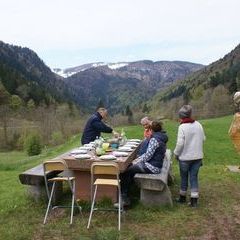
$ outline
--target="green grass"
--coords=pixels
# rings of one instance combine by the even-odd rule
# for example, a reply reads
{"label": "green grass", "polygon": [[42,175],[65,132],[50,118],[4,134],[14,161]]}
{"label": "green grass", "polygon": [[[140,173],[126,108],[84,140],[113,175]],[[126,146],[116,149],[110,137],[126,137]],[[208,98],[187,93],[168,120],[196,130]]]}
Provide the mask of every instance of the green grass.
{"label": "green grass", "polygon": [[[114,213],[104,212],[97,212],[93,217],[93,226],[89,232],[86,228],[89,211],[89,204],[84,205],[83,219],[78,213],[74,219],[74,225],[69,227],[69,212],[62,211],[56,212],[55,216],[50,217],[47,226],[42,225],[46,205],[43,201],[37,203],[27,197],[25,186],[21,185],[18,179],[19,173],[42,162],[47,159],[52,158],[74,147],[79,145],[79,135],[62,146],[46,149],[40,156],[28,157],[22,152],[16,152],[0,153],[0,177],[1,181],[0,190],[0,239],[71,239],[76,240],[99,239],[128,239],[132,240],[153,239],[240,239],[240,174],[228,172],[225,165],[240,165],[240,156],[235,151],[228,135],[228,131],[232,118],[232,116],[201,121],[205,130],[207,139],[204,148],[205,157],[203,166],[200,171],[200,205],[198,209],[191,209],[186,205],[181,206],[174,204],[173,208],[166,207],[152,208],[143,207],[136,198],[132,207],[123,215],[123,223],[121,232],[117,232],[117,217]],[[169,138],[168,148],[173,149],[175,145],[178,123],[165,120],[164,127],[167,131]],[[143,135],[141,126],[125,126],[124,130],[129,138],[139,138]],[[177,162],[173,161],[173,170],[175,177],[175,182],[171,189],[174,199],[178,194],[180,180]]]}

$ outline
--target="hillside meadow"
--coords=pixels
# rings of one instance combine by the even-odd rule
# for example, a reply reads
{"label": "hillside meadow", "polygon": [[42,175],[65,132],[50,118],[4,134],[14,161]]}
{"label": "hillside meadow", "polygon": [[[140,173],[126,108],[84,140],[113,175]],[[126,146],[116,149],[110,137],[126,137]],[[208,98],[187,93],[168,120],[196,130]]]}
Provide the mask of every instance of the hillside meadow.
{"label": "hillside meadow", "polygon": [[[45,202],[35,202],[26,196],[26,186],[21,185],[18,178],[19,173],[40,163],[56,156],[79,145],[79,136],[74,137],[63,145],[57,147],[45,149],[40,156],[29,157],[23,152],[0,152],[0,176],[1,180],[0,191],[0,240],[29,239],[37,240],[44,239],[58,239],[63,240],[67,239],[80,240],[94,239],[99,240],[124,239],[128,240],[177,239],[240,239],[240,173],[233,173],[226,170],[226,165],[240,165],[240,156],[235,151],[228,135],[228,130],[233,116],[221,117],[223,118],[205,120],[201,121],[207,138],[204,148],[205,155],[204,164],[200,171],[200,203],[198,209],[191,209],[186,205],[180,206],[175,203],[173,207],[145,208],[138,201],[138,191],[133,191],[133,206],[124,213],[121,233],[117,232],[117,217],[115,213],[107,212],[96,212],[93,217],[92,227],[88,231],[86,227],[89,214],[89,203],[82,202],[83,210],[83,219],[79,214],[75,214],[73,227],[69,225],[69,213],[58,209],[50,218],[46,226],[42,224],[46,206]],[[178,123],[166,120],[163,124],[169,136],[168,148],[173,150],[175,145]],[[170,187],[174,199],[178,196],[179,185],[180,181],[177,162],[173,160],[173,171],[175,178],[175,183]],[[138,126],[125,126],[124,130],[129,138],[142,138],[142,128]],[[106,201],[101,204],[110,204]],[[68,203],[71,199],[65,199]]]}

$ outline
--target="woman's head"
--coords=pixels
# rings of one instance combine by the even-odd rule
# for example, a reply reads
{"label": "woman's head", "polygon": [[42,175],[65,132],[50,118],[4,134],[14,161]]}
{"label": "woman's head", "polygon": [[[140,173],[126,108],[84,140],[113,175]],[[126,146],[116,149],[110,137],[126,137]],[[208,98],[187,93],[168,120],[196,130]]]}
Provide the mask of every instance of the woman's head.
{"label": "woman's head", "polygon": [[162,122],[158,121],[153,121],[151,125],[151,129],[155,132],[160,132],[162,129]]}
{"label": "woman's head", "polygon": [[150,121],[148,117],[143,117],[145,118],[142,118],[140,122],[143,127],[146,128],[150,127],[152,122],[153,121]]}
{"label": "woman's head", "polygon": [[178,113],[179,114],[179,118],[182,119],[187,118],[191,118],[192,114],[192,106],[190,105],[185,105],[181,107]]}

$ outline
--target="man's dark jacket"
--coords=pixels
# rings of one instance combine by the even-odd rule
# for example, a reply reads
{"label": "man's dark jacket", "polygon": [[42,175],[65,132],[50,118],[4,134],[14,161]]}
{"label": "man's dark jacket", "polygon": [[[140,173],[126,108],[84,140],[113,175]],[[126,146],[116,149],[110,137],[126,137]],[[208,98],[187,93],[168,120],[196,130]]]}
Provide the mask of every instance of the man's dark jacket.
{"label": "man's dark jacket", "polygon": [[113,129],[102,122],[102,116],[99,114],[101,113],[96,112],[89,118],[84,129],[83,134],[81,139],[81,143],[84,144],[90,143],[90,142],[95,140],[97,138],[95,137],[100,137],[101,132],[110,133],[114,130]]}

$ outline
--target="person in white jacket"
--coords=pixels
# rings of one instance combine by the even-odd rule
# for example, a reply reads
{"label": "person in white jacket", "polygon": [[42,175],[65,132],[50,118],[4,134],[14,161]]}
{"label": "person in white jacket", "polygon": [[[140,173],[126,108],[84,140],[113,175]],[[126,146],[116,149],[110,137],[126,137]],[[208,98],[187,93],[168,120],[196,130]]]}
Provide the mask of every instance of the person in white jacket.
{"label": "person in white jacket", "polygon": [[176,146],[174,152],[175,157],[179,161],[179,165],[181,180],[181,184],[180,195],[177,202],[182,203],[186,203],[186,198],[188,186],[188,178],[190,181],[191,195],[191,199],[190,206],[197,207],[198,203],[199,193],[198,178],[198,174],[199,170],[202,165],[203,153],[203,143],[205,139],[204,131],[202,126],[199,122],[192,119],[192,107],[189,105],[184,105],[179,111],[180,125],[178,129],[178,133]]}

